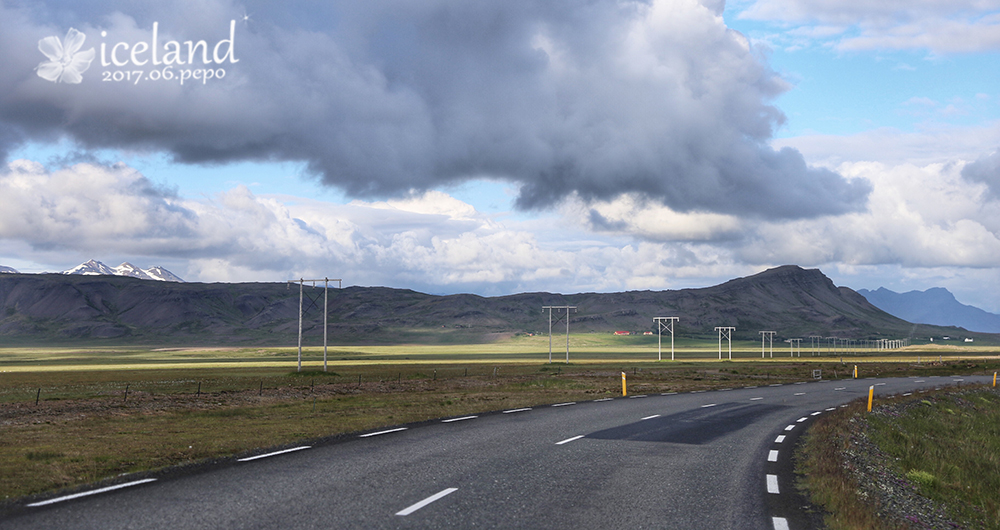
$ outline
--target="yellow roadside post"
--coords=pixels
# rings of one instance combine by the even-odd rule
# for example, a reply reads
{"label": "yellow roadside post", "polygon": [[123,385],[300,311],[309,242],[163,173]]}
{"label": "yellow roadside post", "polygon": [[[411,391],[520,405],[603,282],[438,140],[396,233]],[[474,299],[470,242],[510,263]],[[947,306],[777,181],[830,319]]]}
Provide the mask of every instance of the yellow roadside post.
{"label": "yellow roadside post", "polygon": [[868,400],[867,411],[871,413],[873,398],[874,386],[870,386]]}
{"label": "yellow roadside post", "polygon": [[854,365],[854,371],[853,376],[856,380],[858,376],[858,374],[857,365]]}
{"label": "yellow roadside post", "polygon": [[625,396],[627,395],[626,384],[626,373],[622,371],[621,375],[622,379],[622,395]]}
{"label": "yellow roadside post", "polygon": [[997,373],[996,371],[994,374],[993,382],[993,386],[996,387]]}

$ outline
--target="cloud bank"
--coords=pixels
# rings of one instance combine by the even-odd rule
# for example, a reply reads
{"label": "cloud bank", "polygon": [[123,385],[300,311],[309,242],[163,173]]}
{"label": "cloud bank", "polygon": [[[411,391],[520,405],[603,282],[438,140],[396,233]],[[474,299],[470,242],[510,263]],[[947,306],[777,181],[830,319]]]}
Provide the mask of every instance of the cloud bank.
{"label": "cloud bank", "polygon": [[[68,138],[84,147],[170,152],[178,162],[207,165],[249,160],[301,160],[324,182],[362,199],[388,198],[487,176],[519,186],[518,207],[547,210],[570,196],[594,202],[635,194],[678,212],[700,212],[766,219],[795,219],[859,211],[871,190],[870,183],[808,165],[795,149],[775,150],[767,144],[783,116],[770,102],[788,87],[751,48],[744,36],[725,27],[718,3],[691,0],[615,1],[408,2],[387,0],[298,4],[265,2],[242,5],[216,0],[201,3],[67,2],[0,5],[0,156],[19,144]],[[230,59],[211,65],[226,74],[198,84],[147,80],[153,48],[205,41],[204,54],[211,59],[224,39],[232,40]],[[66,34],[70,26],[87,36],[80,49],[97,48],[97,56],[79,84],[53,83],[36,75],[36,67],[48,58],[38,50],[38,40]],[[118,71],[143,70],[139,82],[115,81],[111,75]],[[147,62],[116,67],[113,60]]]}

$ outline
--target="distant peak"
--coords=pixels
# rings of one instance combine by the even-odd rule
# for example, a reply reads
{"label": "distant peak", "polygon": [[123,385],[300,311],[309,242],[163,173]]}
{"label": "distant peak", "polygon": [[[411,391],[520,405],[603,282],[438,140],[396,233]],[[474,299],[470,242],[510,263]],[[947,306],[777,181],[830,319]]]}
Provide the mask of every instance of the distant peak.
{"label": "distant peak", "polygon": [[84,275],[108,275],[132,277],[145,280],[180,282],[185,281],[164,268],[158,266],[147,269],[142,269],[128,262],[124,262],[119,266],[112,268],[99,261],[91,259],[86,262],[71,269],[62,272],[63,274]]}

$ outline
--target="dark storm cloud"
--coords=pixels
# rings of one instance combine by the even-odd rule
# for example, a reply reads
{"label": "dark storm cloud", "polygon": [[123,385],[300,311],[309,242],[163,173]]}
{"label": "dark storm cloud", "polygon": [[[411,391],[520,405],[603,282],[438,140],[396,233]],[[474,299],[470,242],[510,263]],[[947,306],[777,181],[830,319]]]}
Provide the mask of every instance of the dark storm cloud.
{"label": "dark storm cloud", "polygon": [[[390,196],[485,176],[520,183],[519,208],[545,208],[573,193],[585,199],[611,199],[623,193],[638,193],[680,211],[710,211],[771,218],[802,218],[864,209],[870,184],[807,166],[798,151],[771,149],[767,144],[783,117],[770,103],[786,86],[718,16],[719,1],[703,5],[691,0],[655,3],[591,2],[408,2],[252,3],[244,5],[219,1],[203,3],[74,2],[0,5],[0,156],[21,141],[49,141],[68,136],[84,147],[165,150],[184,163],[222,163],[239,160],[301,160],[327,183],[360,197]],[[226,78],[205,83],[104,82],[99,44],[150,42],[153,22],[158,22],[159,42],[207,40],[209,47],[228,36],[231,19],[237,19],[233,63],[225,63]],[[80,50],[96,47],[99,53],[79,85],[47,82],[34,71],[47,58],[37,49],[40,38],[64,37],[71,26],[88,36]]]}
{"label": "dark storm cloud", "polygon": [[968,181],[987,184],[988,190],[988,196],[994,199],[1000,199],[1000,151],[996,151],[988,156],[984,156],[973,162],[965,166],[962,170],[962,176]]}

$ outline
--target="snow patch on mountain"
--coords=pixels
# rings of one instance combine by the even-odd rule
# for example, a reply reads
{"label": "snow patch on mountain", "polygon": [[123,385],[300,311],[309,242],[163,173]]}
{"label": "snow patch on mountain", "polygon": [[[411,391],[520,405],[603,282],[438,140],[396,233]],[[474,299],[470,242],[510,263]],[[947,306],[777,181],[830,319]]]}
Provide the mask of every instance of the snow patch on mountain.
{"label": "snow patch on mountain", "polygon": [[20,273],[15,269],[10,267],[3,266],[0,266],[0,273],[7,273],[16,274]]}
{"label": "snow patch on mountain", "polygon": [[161,267],[153,267],[146,269],[142,269],[130,263],[126,262],[116,267],[112,268],[99,261],[94,260],[90,260],[71,269],[61,272],[65,274],[90,275],[105,275],[126,276],[140,279],[162,281],[183,282],[184,280],[167,270]]}

